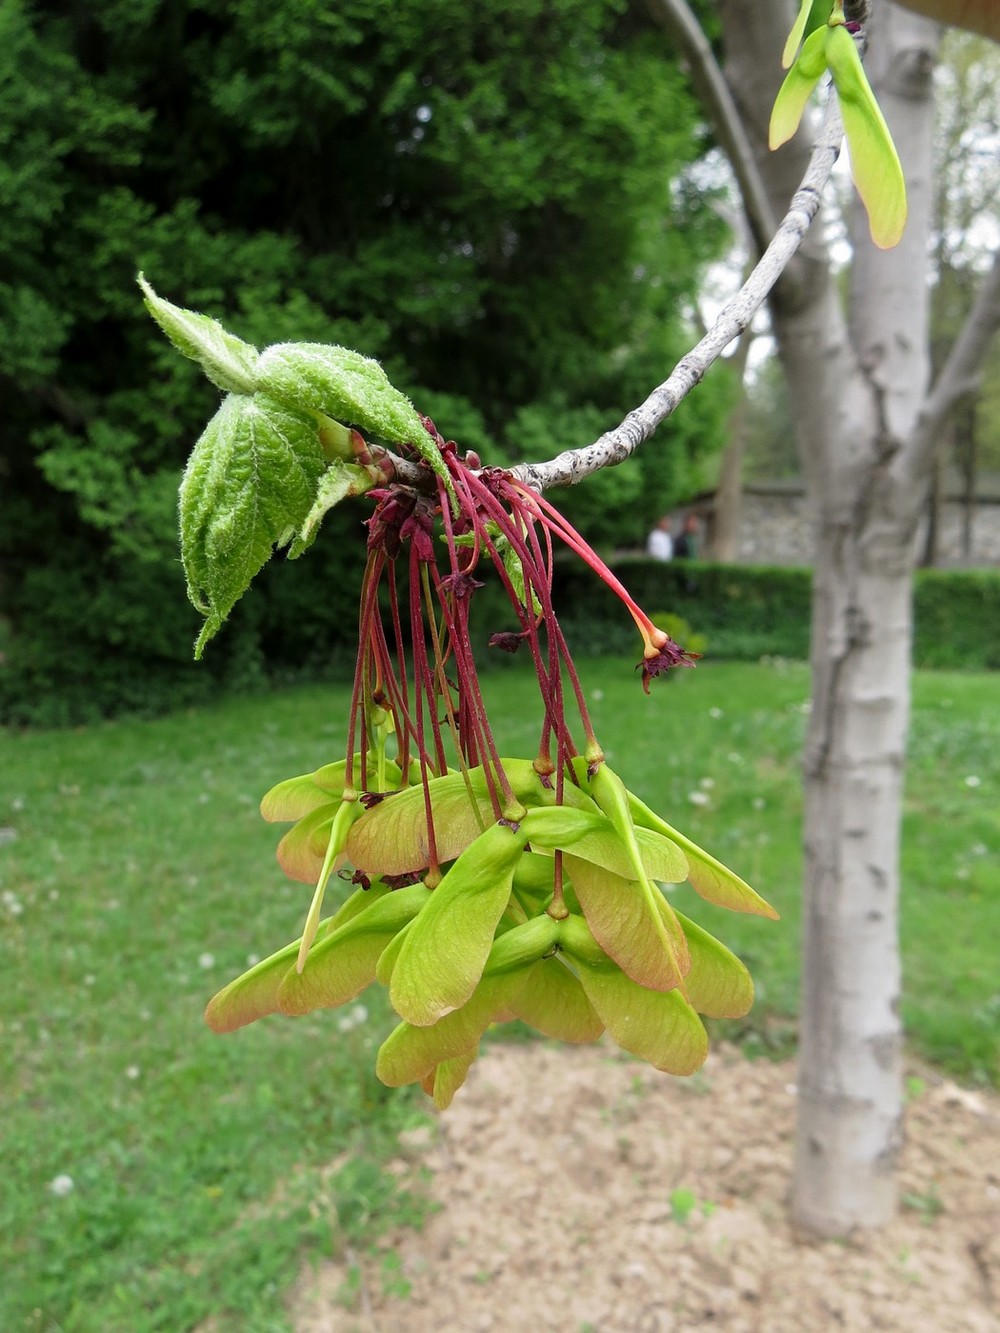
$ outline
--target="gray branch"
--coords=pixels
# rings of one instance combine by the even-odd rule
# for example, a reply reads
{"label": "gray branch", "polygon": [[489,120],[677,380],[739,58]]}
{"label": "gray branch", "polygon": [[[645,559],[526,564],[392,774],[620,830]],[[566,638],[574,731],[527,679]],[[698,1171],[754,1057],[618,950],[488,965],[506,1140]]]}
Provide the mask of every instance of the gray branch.
{"label": "gray branch", "polygon": [[519,464],[509,469],[512,475],[540,491],[552,487],[573,485],[602,468],[623,463],[679,405],[733,340],[745,332],[800,245],[819,208],[823,192],[839,153],[843,131],[837,100],[831,90],[820,134],[803,178],[769,245],[742,288],[723,308],[709,332],[678,364],[668,379],[618,425],[590,445],[564,452],[548,462]]}

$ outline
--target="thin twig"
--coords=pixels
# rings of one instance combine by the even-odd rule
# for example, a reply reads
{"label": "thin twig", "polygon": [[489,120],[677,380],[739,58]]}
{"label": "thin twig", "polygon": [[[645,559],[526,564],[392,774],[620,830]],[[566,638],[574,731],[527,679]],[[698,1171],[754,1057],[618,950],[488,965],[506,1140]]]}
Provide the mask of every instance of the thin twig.
{"label": "thin twig", "polygon": [[590,445],[564,452],[548,462],[519,464],[510,469],[511,475],[540,491],[551,487],[573,485],[600,469],[626,461],[676,408],[733,340],[745,332],[799,247],[820,206],[824,189],[838,157],[843,134],[839,107],[832,89],[819,135],[802,180],[769,246],[738,293],[725,305],[708,333],[677,365],[669,378],[651,393],[644,403],[629,413],[620,424]]}
{"label": "thin twig", "polygon": [[[838,103],[831,88],[819,135],[803,177],[769,245],[737,294],[726,303],[708,332],[640,406],[630,411],[620,424],[589,445],[566,451],[544,463],[520,463],[508,469],[510,475],[538,491],[576,484],[599,470],[625,462],[686,397],[730,344],[744,333],[798,250],[821,205],[823,192],[839,155],[843,132]],[[434,482],[428,468],[390,453],[371,450],[386,474],[395,482],[421,490],[429,490]]]}

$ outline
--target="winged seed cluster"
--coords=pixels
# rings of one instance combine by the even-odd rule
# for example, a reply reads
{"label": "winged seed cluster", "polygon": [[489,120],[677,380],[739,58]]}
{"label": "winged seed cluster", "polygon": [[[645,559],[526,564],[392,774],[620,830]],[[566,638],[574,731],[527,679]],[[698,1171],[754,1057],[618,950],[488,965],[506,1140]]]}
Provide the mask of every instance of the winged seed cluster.
{"label": "winged seed cluster", "polygon": [[[621,600],[642,637],[641,683],[694,659],[651,621],[583,538],[544,497],[444,438],[388,381],[379,365],[345,348],[287,343],[258,352],[210,319],[165,302],[143,283],[148,308],[180,351],[198,361],[226,396],[193,451],[181,488],[182,553],[192,600],[206,616],[198,653],[277,546],[306,550],[329,506],[353,495],[371,504],[358,616],[358,650],[344,759],[273,787],[261,805],[265,819],[294,823],[279,845],[278,859],[289,876],[316,886],[301,937],[227,985],[207,1006],[207,1022],[222,1033],[274,1013],[293,1015],[346,1004],[374,981],[384,985],[401,1022],[378,1051],[377,1075],[390,1086],[419,1082],[441,1108],[451,1103],[490,1025],[518,1017],[553,1038],[593,1042],[605,1031],[624,1049],[664,1071],[689,1075],[706,1059],[707,1037],[700,1016],[743,1016],[752,1004],[753,985],[743,964],[718,941],[671,906],[660,886],[689,880],[701,897],[736,911],[776,915],[744,882],[656,815],[627,789],[605,760],[552,599],[554,547],[563,545],[580,557]],[[529,655],[537,682],[540,719],[538,750],[531,758],[500,757],[480,687],[470,627],[471,610],[486,579],[499,581],[509,606],[509,624],[491,634],[490,647]],[[355,891],[337,911],[323,919],[325,888],[334,873],[353,880]]]}

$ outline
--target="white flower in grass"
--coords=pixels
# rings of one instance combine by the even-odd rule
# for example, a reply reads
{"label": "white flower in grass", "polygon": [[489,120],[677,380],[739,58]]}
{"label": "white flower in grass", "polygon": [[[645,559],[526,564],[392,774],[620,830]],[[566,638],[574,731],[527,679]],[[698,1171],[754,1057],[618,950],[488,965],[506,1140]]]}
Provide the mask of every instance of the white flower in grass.
{"label": "white flower in grass", "polygon": [[689,802],[698,806],[704,806],[708,805],[710,798],[708,794],[704,791],[699,790],[688,793],[688,798]]}
{"label": "white flower in grass", "polygon": [[970,788],[978,788],[981,784],[981,780],[979,776],[975,775],[967,775],[964,780],[965,785]]}
{"label": "white flower in grass", "polygon": [[199,957],[198,962],[200,967],[205,970],[211,969],[215,964],[215,959],[213,954],[209,952],[203,952]]}
{"label": "white flower in grass", "polygon": [[60,1198],[68,1196],[72,1191],[74,1187],[74,1181],[70,1175],[64,1173],[58,1175],[49,1182],[48,1188],[51,1193]]}

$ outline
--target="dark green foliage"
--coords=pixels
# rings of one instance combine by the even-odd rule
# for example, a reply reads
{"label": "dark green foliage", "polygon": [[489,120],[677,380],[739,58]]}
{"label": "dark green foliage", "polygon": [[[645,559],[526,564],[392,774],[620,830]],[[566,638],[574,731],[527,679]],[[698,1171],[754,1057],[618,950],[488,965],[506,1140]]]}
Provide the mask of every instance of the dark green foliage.
{"label": "dark green foliage", "polygon": [[[231,674],[283,669],[299,650],[284,639],[277,660],[267,646],[280,631],[300,636],[303,656],[337,650],[351,630],[326,604],[339,598],[349,559],[323,560],[331,528],[295,570],[297,616],[271,603],[292,585],[265,578],[195,674],[186,665],[197,622],[184,605],[176,551],[176,488],[187,454],[220,400],[195,366],[177,357],[146,316],[133,279],[140,268],[167,298],[222,319],[236,335],[261,347],[284,340],[337,342],[383,360],[392,379],[450,435],[499,459],[548,454],[613,425],[661,379],[688,341],[681,316],[723,229],[683,173],[704,147],[693,100],[642,5],[589,0],[373,5],[367,0],[309,6],[253,0],[136,0],[40,7],[12,0],[0,14],[0,327],[0,614],[9,618],[0,717],[59,716],[169,705],[204,692]],[[629,540],[689,485],[694,456],[719,444],[728,393],[720,372],[647,457],[570,496],[570,508],[595,542]]]}
{"label": "dark green foliage", "polygon": [[[767,655],[805,661],[809,656],[811,571],[800,567],[714,565],[697,561],[659,562],[638,558],[617,560],[612,567],[638,602],[656,616],[663,611],[679,615],[708,640],[708,654],[713,658],[754,660]],[[1000,571],[926,571],[917,572],[914,591],[914,663],[922,668],[982,670],[1000,668],[1000,648],[994,627],[1000,622]],[[593,580],[586,571],[567,564],[562,568],[556,590],[573,652],[629,651],[635,644],[633,627],[612,596],[595,597]]]}

